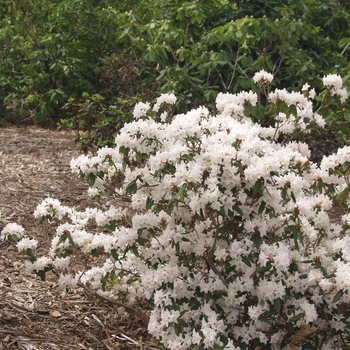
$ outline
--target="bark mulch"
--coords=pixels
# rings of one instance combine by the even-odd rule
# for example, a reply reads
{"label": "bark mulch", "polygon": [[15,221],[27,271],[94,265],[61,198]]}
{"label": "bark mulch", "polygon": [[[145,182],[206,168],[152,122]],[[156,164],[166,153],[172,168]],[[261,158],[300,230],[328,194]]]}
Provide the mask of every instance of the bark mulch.
{"label": "bark mulch", "polygon": [[[21,256],[15,247],[7,242],[0,242],[0,349],[51,350],[81,349],[92,350],[107,349],[132,350],[146,350],[157,349],[156,341],[148,334],[146,326],[135,316],[127,314],[111,304],[97,300],[82,290],[62,290],[55,285],[54,276],[43,282],[36,276],[27,273],[23,267],[25,257]],[[75,147],[74,134],[43,129],[33,126],[0,128],[0,231],[8,222],[16,222],[25,228],[28,235],[39,240],[42,252],[47,252],[53,233],[52,227],[46,224],[38,226],[32,214],[37,205],[44,199],[48,197],[59,199],[63,204],[81,209],[91,204],[86,194],[87,184],[77,178],[71,173],[69,165],[71,158],[82,153]]]}

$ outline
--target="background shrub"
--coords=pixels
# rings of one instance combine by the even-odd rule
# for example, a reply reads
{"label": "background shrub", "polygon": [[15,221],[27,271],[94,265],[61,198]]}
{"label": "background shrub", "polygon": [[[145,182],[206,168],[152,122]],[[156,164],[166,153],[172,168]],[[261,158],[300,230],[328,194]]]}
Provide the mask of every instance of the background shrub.
{"label": "background shrub", "polygon": [[[261,0],[248,1],[208,0],[185,1],[181,0],[146,0],[137,4],[131,0],[118,1],[118,6],[111,0],[96,1],[90,0],[82,2],[77,0],[59,1],[4,0],[0,13],[0,56],[2,64],[0,71],[0,118],[2,123],[31,121],[42,124],[56,126],[59,121],[76,115],[62,113],[62,107],[82,98],[83,94],[102,96],[106,106],[118,105],[118,99],[131,101],[134,97],[149,101],[154,98],[153,91],[174,92],[178,96],[176,112],[185,112],[189,105],[196,107],[205,104],[215,113],[215,98],[219,92],[234,92],[250,89],[257,91],[250,78],[257,71],[261,69],[272,72],[279,87],[299,90],[305,82],[309,82],[319,90],[322,86],[318,72],[342,74],[345,86],[349,86],[349,47],[350,43],[349,8],[346,2],[321,0],[272,0],[267,3]],[[334,115],[331,108],[327,112],[329,130],[318,139],[348,139],[350,114],[347,105],[341,115]],[[99,124],[85,122],[96,136],[90,140],[96,145],[105,145],[107,134],[92,129],[113,123],[108,114],[103,113],[98,116]],[[73,120],[66,125],[74,126],[77,122]],[[266,124],[270,120],[261,120]],[[123,104],[124,111],[128,104]]]}

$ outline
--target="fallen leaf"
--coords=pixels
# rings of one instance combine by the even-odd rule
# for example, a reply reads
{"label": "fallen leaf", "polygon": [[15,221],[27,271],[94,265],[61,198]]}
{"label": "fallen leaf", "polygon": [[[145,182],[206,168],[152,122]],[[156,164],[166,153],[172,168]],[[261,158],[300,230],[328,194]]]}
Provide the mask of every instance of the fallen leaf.
{"label": "fallen leaf", "polygon": [[64,303],[69,307],[73,307],[73,303],[71,301],[67,300],[63,300]]}
{"label": "fallen leaf", "polygon": [[296,349],[295,344],[302,344],[308,336],[316,332],[317,332],[318,329],[314,326],[312,326],[302,325],[299,330],[295,333],[291,340],[291,344],[290,347],[292,350]]}
{"label": "fallen leaf", "polygon": [[61,317],[61,313],[57,310],[55,310],[50,313],[51,316],[56,318]]}
{"label": "fallen leaf", "polygon": [[6,343],[8,343],[10,340],[10,335],[6,335],[6,336],[3,341]]}

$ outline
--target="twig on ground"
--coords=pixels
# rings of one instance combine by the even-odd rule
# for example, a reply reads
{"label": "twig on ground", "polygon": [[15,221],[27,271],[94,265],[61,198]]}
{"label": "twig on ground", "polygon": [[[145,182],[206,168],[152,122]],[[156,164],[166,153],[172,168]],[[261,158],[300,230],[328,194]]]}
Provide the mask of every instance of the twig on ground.
{"label": "twig on ground", "polygon": [[83,289],[83,290],[97,298],[107,301],[107,302],[117,306],[122,307],[127,311],[132,313],[139,317],[144,324],[147,325],[148,323],[148,319],[145,315],[135,308],[134,308],[116,300],[113,300],[105,296],[101,295],[97,292],[90,289],[84,284],[80,282],[77,285]]}

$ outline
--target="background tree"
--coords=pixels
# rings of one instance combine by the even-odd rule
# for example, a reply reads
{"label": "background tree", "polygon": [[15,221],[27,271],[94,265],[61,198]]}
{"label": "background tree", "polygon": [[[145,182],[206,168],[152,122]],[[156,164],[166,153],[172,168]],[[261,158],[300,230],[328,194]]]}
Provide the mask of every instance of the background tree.
{"label": "background tree", "polygon": [[244,88],[253,88],[249,75],[263,68],[274,73],[277,83],[281,86],[300,86],[306,82],[317,78],[318,73],[334,71],[347,67],[347,60],[338,45],[339,39],[350,36],[348,24],[349,20],[349,13],[337,5],[313,0],[303,1],[282,1],[278,0],[266,2],[258,0],[250,1],[233,1],[219,0],[213,1],[199,0],[191,2],[179,0],[170,0],[165,3],[165,18],[159,21],[149,23],[146,28],[151,39],[145,54],[145,60],[156,64],[160,71],[158,79],[164,92],[174,91],[182,96],[182,102],[190,98],[200,104],[204,99],[212,103],[218,91],[234,92]]}
{"label": "background tree", "polygon": [[[349,84],[349,54],[350,36],[349,21],[350,11],[346,3],[323,0],[272,0],[267,2],[260,0],[197,0],[193,1],[177,0],[148,0],[138,3],[127,0],[118,2],[118,6],[111,0],[81,2],[77,0],[60,1],[56,0],[33,1],[23,0],[5,0],[0,15],[0,57],[2,61],[0,72],[0,119],[7,120],[8,112],[20,119],[27,117],[35,122],[50,122],[54,125],[63,118],[75,118],[74,122],[64,124],[73,128],[111,128],[114,134],[113,118],[125,121],[130,117],[133,98],[150,99],[159,92],[175,92],[178,97],[177,111],[186,111],[187,106],[195,107],[204,103],[213,109],[216,96],[220,92],[234,93],[243,89],[256,89],[250,78],[257,71],[263,69],[274,74],[276,84],[282,88],[300,89],[305,82],[317,87],[322,86],[319,74],[338,73],[342,75],[345,86]],[[346,105],[343,110],[325,109],[328,123],[333,134],[319,136],[320,139],[343,141],[349,134],[350,113]],[[77,114],[75,106],[79,105],[88,110],[92,95],[99,95],[91,99],[105,102],[98,119],[86,120],[86,116],[94,114],[87,110]],[[256,117],[264,125],[271,122],[262,109]],[[126,111],[121,115],[111,113],[110,104]]]}
{"label": "background tree", "polygon": [[[1,112],[3,117],[7,106],[11,105],[16,115],[29,115],[36,122],[55,120],[62,114],[61,108],[70,97],[79,97],[83,92],[92,93],[116,93],[107,82],[106,74],[107,68],[101,68],[117,61],[115,76],[121,75],[125,77],[125,73],[117,71],[125,65],[129,66],[131,62],[138,62],[141,54],[130,40],[124,26],[135,35],[138,31],[139,23],[149,18],[151,10],[148,1],[143,1],[139,9],[141,14],[137,17],[138,25],[134,25],[136,18],[133,13],[134,2],[128,1],[118,2],[118,8],[113,7],[115,3],[109,0],[100,1],[90,0],[82,2],[77,0],[59,1],[51,1],[5,0],[0,11],[0,56],[2,63],[0,74]],[[134,73],[141,69],[134,69]]]}

